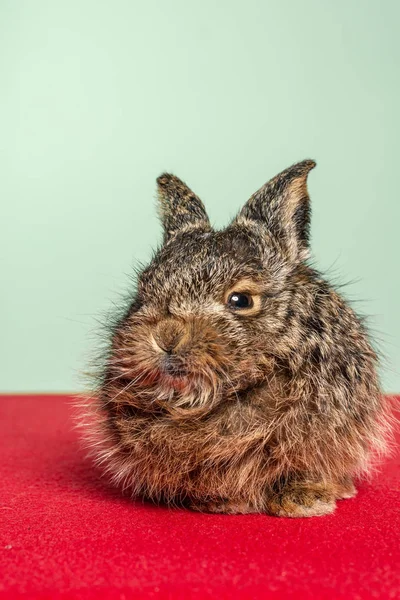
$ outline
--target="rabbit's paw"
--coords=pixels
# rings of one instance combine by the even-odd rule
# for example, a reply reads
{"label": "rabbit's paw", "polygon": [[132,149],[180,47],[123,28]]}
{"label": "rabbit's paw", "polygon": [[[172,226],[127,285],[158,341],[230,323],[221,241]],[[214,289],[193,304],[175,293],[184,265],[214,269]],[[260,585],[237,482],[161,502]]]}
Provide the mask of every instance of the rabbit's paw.
{"label": "rabbit's paw", "polygon": [[336,506],[335,499],[335,495],[332,490],[327,487],[323,484],[301,482],[301,483],[293,483],[284,487],[279,491],[270,496],[267,500],[267,512],[272,515],[289,517],[293,518],[304,517],[321,516],[329,514],[334,511]]}
{"label": "rabbit's paw", "polygon": [[338,481],[335,495],[337,499],[349,499],[354,497],[357,493],[357,491],[351,478],[352,477],[345,477]]}
{"label": "rabbit's paw", "polygon": [[188,508],[195,511],[209,513],[232,514],[246,514],[259,512],[252,506],[248,502],[240,500],[226,500],[222,499],[217,501],[193,501]]}

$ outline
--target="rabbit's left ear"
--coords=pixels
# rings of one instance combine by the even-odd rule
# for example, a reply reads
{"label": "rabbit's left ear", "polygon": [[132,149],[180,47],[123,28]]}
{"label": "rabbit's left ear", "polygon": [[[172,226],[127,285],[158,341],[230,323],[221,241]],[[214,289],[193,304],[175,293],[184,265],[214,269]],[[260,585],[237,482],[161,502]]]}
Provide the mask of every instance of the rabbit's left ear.
{"label": "rabbit's left ear", "polygon": [[250,198],[234,221],[235,223],[253,226],[258,225],[268,233],[283,251],[289,260],[294,261],[304,260],[308,257],[310,218],[310,202],[307,187],[307,178],[309,171],[315,167],[316,163],[311,160],[305,160],[290,167],[269,181]]}
{"label": "rabbit's left ear", "polygon": [[174,175],[166,173],[157,178],[158,189],[159,211],[164,230],[164,243],[176,234],[187,229],[198,228],[208,232],[211,228],[210,223],[204,206],[202,202],[190,189],[184,182]]}

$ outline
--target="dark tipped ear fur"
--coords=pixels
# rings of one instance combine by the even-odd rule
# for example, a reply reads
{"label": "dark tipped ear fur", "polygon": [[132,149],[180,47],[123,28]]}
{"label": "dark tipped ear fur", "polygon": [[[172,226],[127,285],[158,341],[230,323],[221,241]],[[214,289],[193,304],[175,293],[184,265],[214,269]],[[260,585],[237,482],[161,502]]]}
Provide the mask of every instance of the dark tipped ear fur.
{"label": "dark tipped ear fur", "polygon": [[234,222],[242,224],[252,225],[256,224],[265,226],[269,234],[280,246],[289,260],[294,261],[304,260],[308,257],[310,217],[310,202],[307,187],[307,178],[309,171],[315,167],[316,163],[311,160],[305,160],[288,168],[269,181],[250,198],[237,217]]}
{"label": "dark tipped ear fur", "polygon": [[171,174],[163,173],[157,180],[158,188],[159,212],[164,229],[164,241],[168,241],[175,234],[190,227],[200,228],[206,231],[211,229],[208,217],[202,201],[194,194],[186,184],[177,177]]}

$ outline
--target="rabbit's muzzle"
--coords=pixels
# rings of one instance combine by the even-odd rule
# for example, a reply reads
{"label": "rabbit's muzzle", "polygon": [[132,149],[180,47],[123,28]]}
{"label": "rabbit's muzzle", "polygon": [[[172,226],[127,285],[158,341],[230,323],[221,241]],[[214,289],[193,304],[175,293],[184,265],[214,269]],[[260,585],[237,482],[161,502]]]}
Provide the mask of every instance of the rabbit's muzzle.
{"label": "rabbit's muzzle", "polygon": [[183,347],[185,340],[189,341],[189,333],[184,324],[176,319],[168,318],[170,319],[165,319],[159,322],[153,334],[154,339],[161,351],[169,355],[176,354],[179,352],[179,347]]}
{"label": "rabbit's muzzle", "polygon": [[226,367],[229,353],[221,336],[209,321],[205,319],[195,318],[184,320],[173,317],[167,317],[158,322],[152,333],[153,341],[153,347],[156,353],[161,373],[176,377],[196,376],[206,369],[217,373]]}

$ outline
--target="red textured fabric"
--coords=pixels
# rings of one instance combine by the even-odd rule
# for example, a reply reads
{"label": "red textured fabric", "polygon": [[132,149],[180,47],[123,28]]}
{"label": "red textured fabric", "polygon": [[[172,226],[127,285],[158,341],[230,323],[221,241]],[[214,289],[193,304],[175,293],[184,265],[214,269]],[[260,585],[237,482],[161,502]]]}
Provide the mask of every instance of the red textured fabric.
{"label": "red textured fabric", "polygon": [[0,400],[0,510],[1,528],[0,551],[0,598],[61,598],[89,600],[142,598],[205,599],[338,599],[400,598],[400,453],[388,461],[374,483],[363,483],[356,498],[339,502],[337,513],[324,517],[295,520],[258,515],[232,516],[199,514],[183,510],[162,508],[128,500],[106,486],[84,459],[72,426],[70,398],[61,396],[2,396]]}

